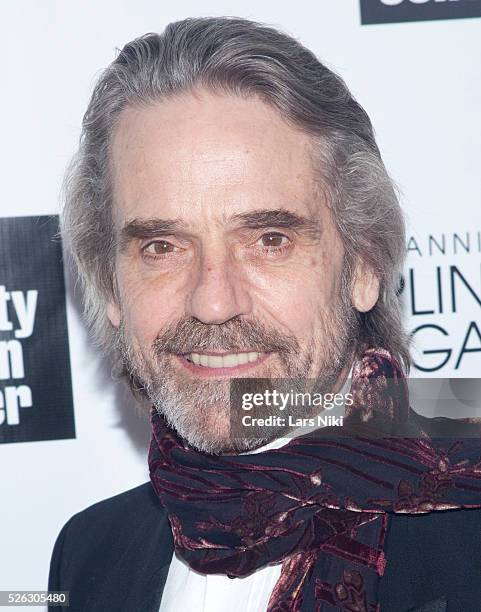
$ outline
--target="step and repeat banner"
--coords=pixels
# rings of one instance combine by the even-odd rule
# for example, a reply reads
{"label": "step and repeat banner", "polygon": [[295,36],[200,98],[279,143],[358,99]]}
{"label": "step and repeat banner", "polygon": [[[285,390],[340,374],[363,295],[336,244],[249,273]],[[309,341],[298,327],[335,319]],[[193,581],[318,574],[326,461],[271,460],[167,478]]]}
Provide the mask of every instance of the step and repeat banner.
{"label": "step and repeat banner", "polygon": [[146,481],[149,428],[126,389],[113,381],[109,364],[98,354],[81,321],[81,296],[57,232],[62,176],[77,145],[81,119],[97,76],[127,41],[148,31],[161,31],[169,21],[200,15],[235,15],[269,23],[297,37],[342,77],[371,117],[387,168],[399,187],[408,225],[406,265],[401,285],[407,326],[413,337],[414,377],[481,378],[481,175],[479,171],[481,136],[481,0],[322,0],[291,3],[217,0],[164,2],[137,0],[68,3],[52,0],[40,3],[21,0],[0,5],[2,68],[1,124],[0,263],[0,590],[46,589],[50,555],[57,533],[71,515],[93,503]]}
{"label": "step and repeat banner", "polygon": [[35,217],[13,217],[0,219],[0,256],[1,260],[0,309],[0,378],[2,395],[0,399],[0,441],[4,443],[75,438],[75,430],[65,298],[65,284],[60,239],[55,237],[58,231],[58,218],[54,216],[39,216]]}

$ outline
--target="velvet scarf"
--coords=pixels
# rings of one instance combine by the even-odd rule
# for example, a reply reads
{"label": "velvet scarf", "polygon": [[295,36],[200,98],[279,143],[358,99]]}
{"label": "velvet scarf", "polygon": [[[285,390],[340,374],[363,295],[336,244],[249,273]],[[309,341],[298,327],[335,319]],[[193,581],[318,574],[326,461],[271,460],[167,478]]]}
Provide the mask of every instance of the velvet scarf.
{"label": "velvet scarf", "polygon": [[268,612],[332,611],[373,612],[379,609],[377,599],[378,583],[387,562],[383,549],[389,513],[420,513],[459,508],[481,507],[481,445],[479,436],[460,439],[430,438],[409,406],[407,384],[397,361],[385,350],[371,348],[354,364],[351,389],[354,401],[347,409],[343,428],[326,427],[293,440],[279,449],[238,456],[212,456],[198,452],[185,445],[152,408],[152,437],[149,455],[150,476],[154,488],[169,516],[177,554],[195,570],[205,574],[223,574],[233,578],[245,576],[268,565],[282,564],[281,575],[270,597]]}

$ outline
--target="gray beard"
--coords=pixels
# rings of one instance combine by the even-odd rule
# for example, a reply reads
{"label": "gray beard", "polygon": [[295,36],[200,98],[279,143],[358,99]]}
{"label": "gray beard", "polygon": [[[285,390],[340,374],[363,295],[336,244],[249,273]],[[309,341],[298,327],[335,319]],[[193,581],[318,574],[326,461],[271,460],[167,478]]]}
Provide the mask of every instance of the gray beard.
{"label": "gray beard", "polygon": [[[297,381],[297,390],[303,392],[312,382],[317,393],[331,392],[342,371],[352,356],[357,339],[358,323],[354,310],[344,295],[340,295],[331,312],[320,316],[323,357],[317,373],[310,371],[316,350],[314,338],[302,353],[296,338],[265,328],[262,324],[233,319],[222,325],[206,325],[194,319],[187,319],[159,333],[148,354],[138,349],[128,337],[122,320],[118,333],[116,347],[119,358],[133,387],[150,402],[184,441],[199,451],[210,454],[235,454],[253,450],[288,433],[291,428],[283,426],[250,429],[248,438],[231,437],[225,428],[231,417],[231,384],[229,379],[194,379],[190,377],[179,377],[179,370],[172,363],[172,354],[185,354],[197,350],[241,350],[247,346],[256,346],[259,352],[275,351],[282,366],[270,367],[268,380],[262,379],[263,385],[276,386],[276,379],[293,379]],[[293,416],[302,418],[310,416],[313,408],[301,405],[290,411]]]}

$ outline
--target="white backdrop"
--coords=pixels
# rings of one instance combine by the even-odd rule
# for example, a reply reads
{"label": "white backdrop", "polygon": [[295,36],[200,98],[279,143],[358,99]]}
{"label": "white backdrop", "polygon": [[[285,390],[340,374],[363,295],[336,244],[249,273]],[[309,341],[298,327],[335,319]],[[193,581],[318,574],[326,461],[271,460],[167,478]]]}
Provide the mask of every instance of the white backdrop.
{"label": "white backdrop", "polygon": [[[1,184],[0,217],[58,213],[61,177],[77,142],[81,122],[96,75],[115,57],[115,48],[146,31],[161,31],[169,21],[200,15],[238,15],[270,23],[295,36],[344,77],[351,90],[372,118],[386,165],[402,191],[402,202],[408,218],[410,235],[408,269],[412,267],[416,309],[435,312],[410,315],[412,282],[407,272],[405,293],[410,328],[435,324],[444,330],[428,328],[418,333],[417,363],[434,369],[446,354],[423,355],[423,350],[452,349],[448,362],[430,376],[480,377],[481,352],[467,352],[458,360],[463,342],[467,348],[481,347],[480,327],[481,299],[481,174],[479,170],[481,87],[481,18],[361,26],[358,0],[299,0],[292,2],[241,0],[178,0],[171,2],[148,0],[114,0],[71,2],[18,0],[0,5],[1,98]],[[128,393],[111,383],[109,369],[92,348],[79,317],[79,298],[74,294],[72,280],[68,278],[68,318],[77,439],[0,445],[0,589],[46,589],[50,553],[59,530],[72,514],[95,502],[148,480],[146,456],[149,433],[148,423],[138,418]],[[436,266],[442,283],[443,313],[439,313]],[[453,279],[457,310],[453,314],[450,273]],[[440,254],[432,239],[441,245],[444,234],[445,254]],[[470,293],[458,273],[472,286]],[[469,252],[460,244],[469,242]]]}

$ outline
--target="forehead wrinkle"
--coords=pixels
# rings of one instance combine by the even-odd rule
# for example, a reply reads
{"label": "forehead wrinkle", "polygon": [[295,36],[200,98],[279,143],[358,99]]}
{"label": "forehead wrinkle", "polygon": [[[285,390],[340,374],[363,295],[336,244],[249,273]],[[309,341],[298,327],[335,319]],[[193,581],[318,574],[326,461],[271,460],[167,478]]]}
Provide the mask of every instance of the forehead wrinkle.
{"label": "forehead wrinkle", "polygon": [[[191,96],[186,96],[186,106],[171,105],[163,103],[157,107],[123,115],[123,130],[117,129],[116,179],[115,184],[119,206],[117,211],[124,216],[163,217],[175,217],[181,212],[195,229],[199,230],[199,218],[211,226],[232,223],[226,216],[243,208],[257,209],[265,204],[272,207],[282,201],[305,214],[322,214],[315,203],[314,175],[310,158],[306,153],[310,148],[310,141],[282,121],[278,115],[259,103],[255,105],[235,98],[224,98],[220,109],[215,105],[210,110],[210,98],[206,98],[201,105],[191,104]],[[200,138],[192,138],[192,124],[200,129]],[[168,129],[171,137],[165,142],[164,128]],[[223,127],[235,126],[234,134]],[[173,118],[181,120],[182,130],[176,123]],[[205,126],[200,120],[205,117]]]}
{"label": "forehead wrinkle", "polygon": [[[147,172],[151,161],[145,149],[162,148],[162,144],[165,140],[165,130],[170,131],[170,138],[175,140],[174,160],[183,176],[184,181],[192,183],[198,182],[203,183],[204,168],[227,166],[230,171],[230,182],[242,182],[248,167],[263,159],[263,176],[270,175],[278,161],[283,165],[290,165],[292,156],[289,147],[293,138],[297,141],[300,136],[291,129],[274,110],[267,107],[259,100],[253,110],[263,110],[255,113],[255,120],[265,129],[253,129],[245,116],[244,101],[237,98],[226,97],[230,104],[225,111],[226,119],[221,112],[214,120],[207,112],[206,126],[199,118],[206,114],[206,104],[192,106],[192,96],[185,96],[172,105],[172,100],[145,110],[149,126],[142,143],[137,141],[136,125],[143,113],[138,109],[124,109],[121,122],[123,129],[116,129],[117,141],[123,153],[130,157],[138,148],[140,153],[137,163],[139,171]],[[265,147],[266,130],[269,137],[277,142],[277,153],[274,159]],[[180,116],[176,115],[176,123],[169,116],[181,102],[187,105]],[[228,127],[238,128],[227,139],[223,124],[227,122]],[[201,131],[201,137],[197,140],[192,138],[192,125]],[[273,130],[272,123],[285,129],[279,131]],[[153,119],[156,108],[159,113],[157,123]],[[168,172],[161,179],[169,181]],[[195,165],[200,176],[195,177]],[[250,130],[244,129],[247,121]],[[130,165],[137,160],[130,158]],[[242,107],[236,108],[240,102]],[[159,171],[156,167],[154,175]]]}

